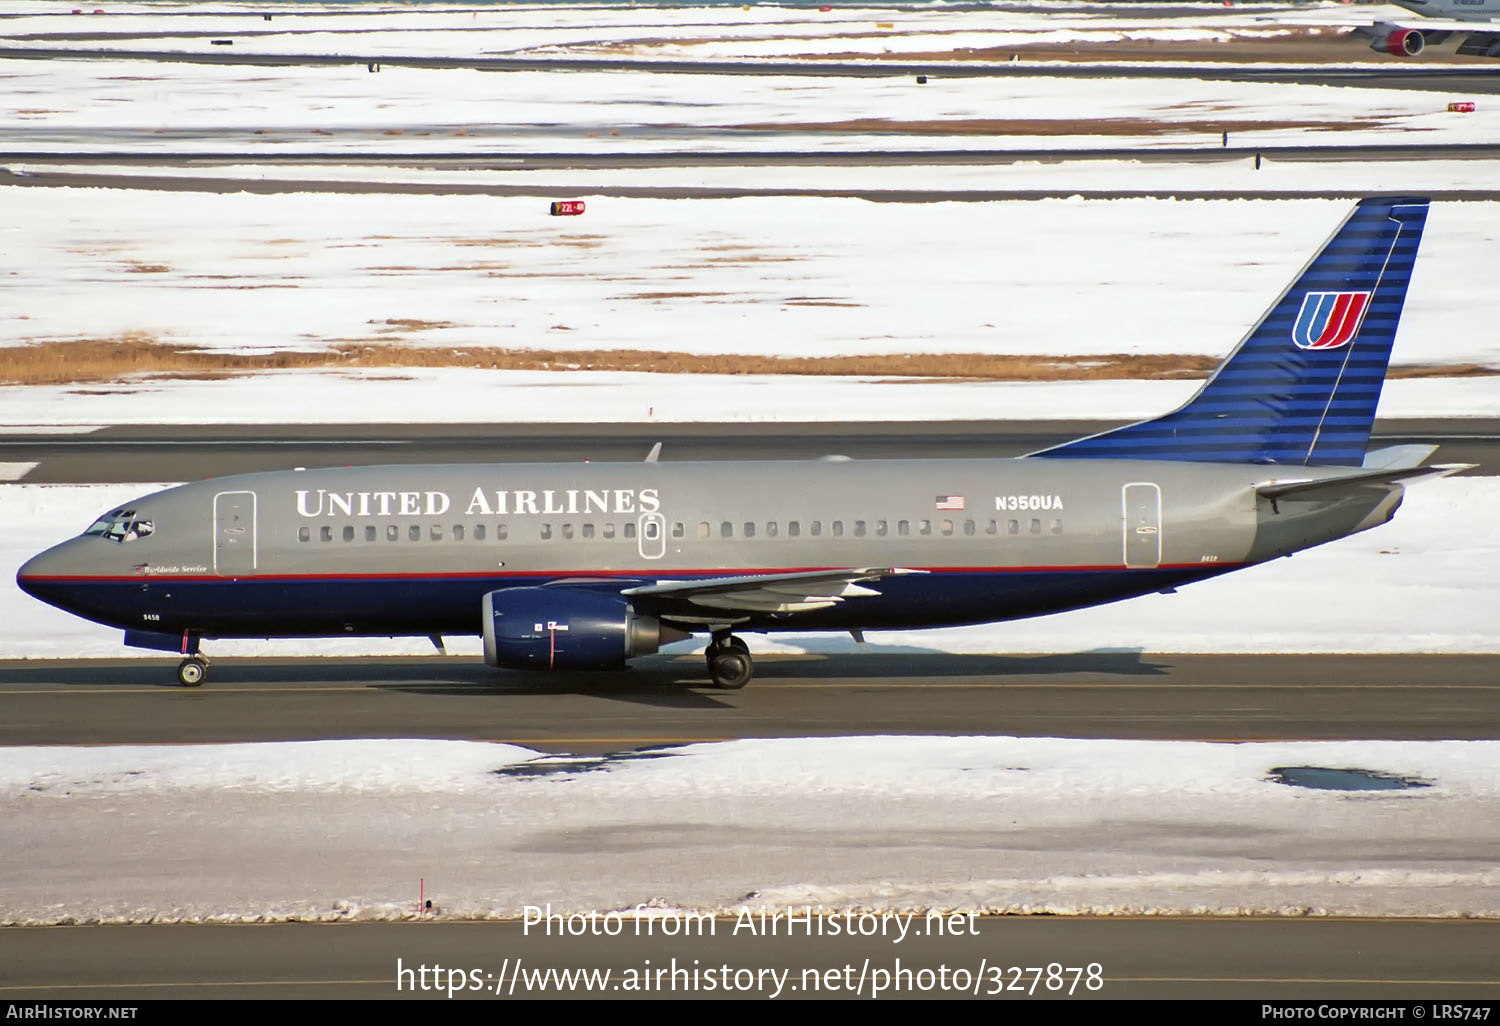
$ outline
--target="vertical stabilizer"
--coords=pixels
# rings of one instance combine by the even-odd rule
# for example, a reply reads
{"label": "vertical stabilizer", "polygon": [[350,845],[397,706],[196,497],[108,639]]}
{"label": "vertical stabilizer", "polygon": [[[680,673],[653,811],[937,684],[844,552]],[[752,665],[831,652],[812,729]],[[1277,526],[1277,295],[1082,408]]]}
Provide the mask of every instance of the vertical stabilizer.
{"label": "vertical stabilizer", "polygon": [[1034,456],[1050,458],[1101,458],[1308,464],[1357,466],[1362,463],[1429,205],[1424,197],[1382,197],[1363,200],[1187,405],[1167,415],[1038,452]]}

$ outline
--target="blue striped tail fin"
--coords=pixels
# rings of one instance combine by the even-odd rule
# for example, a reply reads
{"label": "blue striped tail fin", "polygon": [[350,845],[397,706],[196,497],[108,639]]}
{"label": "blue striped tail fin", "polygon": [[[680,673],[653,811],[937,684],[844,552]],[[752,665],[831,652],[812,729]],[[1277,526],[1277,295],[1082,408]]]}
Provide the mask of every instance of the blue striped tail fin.
{"label": "blue striped tail fin", "polygon": [[1102,458],[1359,466],[1363,459],[1430,201],[1420,196],[1363,199],[1300,274],[1187,404],[1170,414],[1031,454],[1049,458]]}

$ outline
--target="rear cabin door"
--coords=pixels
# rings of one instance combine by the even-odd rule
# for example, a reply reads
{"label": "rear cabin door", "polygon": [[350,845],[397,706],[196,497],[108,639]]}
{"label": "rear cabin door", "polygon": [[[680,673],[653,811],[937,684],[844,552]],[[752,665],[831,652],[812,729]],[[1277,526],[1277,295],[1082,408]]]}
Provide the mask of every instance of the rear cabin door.
{"label": "rear cabin door", "polygon": [[221,576],[237,576],[253,574],[257,567],[257,551],[256,494],[250,491],[217,492],[213,504],[215,537],[214,548],[214,572]]}
{"label": "rear cabin door", "polygon": [[1122,489],[1124,565],[1128,568],[1154,568],[1160,565],[1162,549],[1161,497],[1159,485],[1152,483],[1128,483]]}

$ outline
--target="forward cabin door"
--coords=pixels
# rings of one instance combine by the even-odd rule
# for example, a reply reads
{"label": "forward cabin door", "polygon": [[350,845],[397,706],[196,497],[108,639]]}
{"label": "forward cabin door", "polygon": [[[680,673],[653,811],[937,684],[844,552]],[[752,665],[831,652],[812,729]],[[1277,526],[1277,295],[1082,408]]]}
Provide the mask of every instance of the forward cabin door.
{"label": "forward cabin door", "polygon": [[1158,484],[1137,482],[1124,485],[1122,492],[1124,565],[1128,568],[1153,568],[1160,565],[1162,549],[1161,494]]}
{"label": "forward cabin door", "polygon": [[221,576],[240,576],[254,574],[257,568],[258,554],[256,495],[250,491],[217,492],[213,504],[214,526],[214,572]]}

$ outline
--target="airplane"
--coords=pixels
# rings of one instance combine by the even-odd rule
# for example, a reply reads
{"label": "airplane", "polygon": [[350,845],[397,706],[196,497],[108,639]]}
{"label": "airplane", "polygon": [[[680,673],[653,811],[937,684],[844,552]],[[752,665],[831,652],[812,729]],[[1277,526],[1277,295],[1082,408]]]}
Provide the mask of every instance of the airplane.
{"label": "airplane", "polygon": [[1440,44],[1456,33],[1468,33],[1456,50],[1457,55],[1500,57],[1500,31],[1475,31],[1475,23],[1494,22],[1500,15],[1500,0],[1391,0],[1397,5],[1432,20],[1419,27],[1404,26],[1389,22],[1377,22],[1372,25],[1356,27],[1354,34],[1369,37],[1371,50],[1399,56],[1417,56],[1429,44]]}
{"label": "airplane", "polygon": [[1175,589],[1380,526],[1394,517],[1408,483],[1465,469],[1463,465],[1423,465],[1437,447],[1404,445],[1367,453],[1367,444],[1429,206],[1425,197],[1364,198],[1191,399],[1174,412],[1014,458],[662,462],[659,444],[639,463],[397,465],[275,471],[223,477],[162,490],[106,512],[82,533],[25,562],[16,579],[26,593],[76,615],[124,630],[124,644],[179,654],[179,683],[199,686],[207,670],[204,639],[333,636],[409,636],[480,635],[489,666],[538,670],[616,669],[673,641],[706,634],[708,675],[719,689],[741,689],[754,675],[743,633],[839,630],[862,642],[865,630],[928,628],[1020,619]]}

